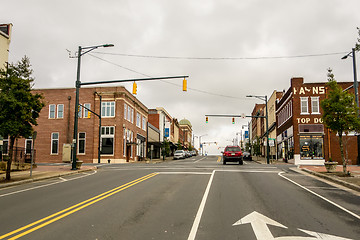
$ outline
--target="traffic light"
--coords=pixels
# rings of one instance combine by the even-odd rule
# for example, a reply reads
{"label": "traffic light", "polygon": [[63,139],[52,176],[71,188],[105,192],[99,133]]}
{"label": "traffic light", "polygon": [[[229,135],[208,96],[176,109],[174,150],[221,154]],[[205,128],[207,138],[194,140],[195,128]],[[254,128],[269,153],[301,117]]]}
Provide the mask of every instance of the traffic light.
{"label": "traffic light", "polygon": [[208,117],[206,115],[206,123],[208,123]]}
{"label": "traffic light", "polygon": [[186,78],[184,78],[183,83],[183,91],[187,91],[187,82]]}
{"label": "traffic light", "polygon": [[87,118],[91,118],[91,113],[92,112],[88,111]]}
{"label": "traffic light", "polygon": [[137,85],[135,81],[134,81],[133,86],[133,90],[132,92],[135,96],[137,93]]}
{"label": "traffic light", "polygon": [[232,120],[232,124],[235,124],[235,118],[233,116]]}

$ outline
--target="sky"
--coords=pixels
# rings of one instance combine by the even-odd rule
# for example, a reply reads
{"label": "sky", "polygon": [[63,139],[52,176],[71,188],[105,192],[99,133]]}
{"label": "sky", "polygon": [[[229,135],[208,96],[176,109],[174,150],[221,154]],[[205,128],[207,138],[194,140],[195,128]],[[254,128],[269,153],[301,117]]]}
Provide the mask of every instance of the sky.
{"label": "sky", "polygon": [[[240,138],[250,120],[249,118],[236,118],[235,124],[231,124],[231,118],[209,118],[209,123],[205,123],[205,114],[219,114],[250,115],[255,104],[264,102],[255,98],[247,98],[246,95],[271,95],[274,90],[288,90],[291,77],[303,77],[305,82],[326,82],[327,68],[332,68],[337,81],[353,81],[352,59],[341,60],[355,45],[358,36],[357,27],[360,27],[360,0],[184,0],[180,1],[164,0],[109,0],[105,1],[85,0],[15,0],[1,2],[0,23],[13,23],[13,28],[8,61],[15,63],[25,55],[29,57],[34,71],[35,83],[34,88],[64,88],[75,87],[77,61],[75,57],[78,46],[86,47],[107,44],[114,44],[113,48],[99,48],[83,56],[81,60],[81,81],[86,82],[125,79],[187,75],[188,92],[182,92],[182,79],[159,81],[138,82],[136,97],[149,108],[164,107],[171,116],[180,120],[186,118],[191,122],[195,136],[202,136],[200,141],[219,143],[204,145],[204,153],[217,154],[227,145],[231,145],[234,138]],[[132,92],[132,83],[121,84]],[[195,137],[195,147],[199,146],[199,138]]]}

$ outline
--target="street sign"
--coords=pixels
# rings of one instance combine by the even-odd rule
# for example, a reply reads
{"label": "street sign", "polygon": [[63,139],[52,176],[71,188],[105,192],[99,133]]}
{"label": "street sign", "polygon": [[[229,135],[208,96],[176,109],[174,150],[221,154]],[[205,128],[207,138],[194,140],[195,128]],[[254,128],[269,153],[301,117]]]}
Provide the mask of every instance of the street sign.
{"label": "street sign", "polygon": [[309,235],[314,236],[312,237],[293,236],[279,237],[275,238],[272,234],[267,225],[271,225],[283,228],[287,228],[287,227],[261,214],[255,211],[254,211],[233,224],[233,226],[245,224],[249,224],[250,223],[256,236],[257,240],[265,240],[263,239],[270,240],[280,239],[287,240],[300,240],[298,239],[307,240],[314,240],[318,239],[327,240],[351,240],[351,239],[339,237],[322,233],[315,232],[301,229],[297,229]]}
{"label": "street sign", "polygon": [[245,113],[242,113],[241,115],[241,119],[242,117],[243,119],[247,117],[246,116]]}

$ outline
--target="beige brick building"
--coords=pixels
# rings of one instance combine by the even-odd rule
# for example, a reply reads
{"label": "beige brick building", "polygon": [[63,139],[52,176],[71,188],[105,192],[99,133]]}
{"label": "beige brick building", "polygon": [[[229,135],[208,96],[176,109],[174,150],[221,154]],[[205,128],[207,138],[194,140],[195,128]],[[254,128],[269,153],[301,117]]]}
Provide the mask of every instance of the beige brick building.
{"label": "beige brick building", "polygon": [[8,62],[9,51],[10,41],[11,43],[11,38],[12,24],[0,24],[0,68],[4,68],[5,67],[7,62]]}

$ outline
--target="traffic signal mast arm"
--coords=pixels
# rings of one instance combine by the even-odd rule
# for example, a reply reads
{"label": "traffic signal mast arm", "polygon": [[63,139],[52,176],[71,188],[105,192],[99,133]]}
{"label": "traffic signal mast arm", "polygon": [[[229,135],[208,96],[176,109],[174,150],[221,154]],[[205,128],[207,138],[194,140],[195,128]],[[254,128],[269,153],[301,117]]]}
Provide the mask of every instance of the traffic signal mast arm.
{"label": "traffic signal mast arm", "polygon": [[80,106],[84,108],[95,115],[100,118],[101,116],[95,112],[85,106],[81,104],[77,104]]}
{"label": "traffic signal mast arm", "polygon": [[81,86],[86,85],[106,84],[109,83],[127,82],[145,81],[156,80],[176,79],[177,78],[187,78],[190,76],[176,76],[172,77],[161,77],[149,78],[133,79],[115,80],[102,81],[94,82],[84,82],[80,83]]}

